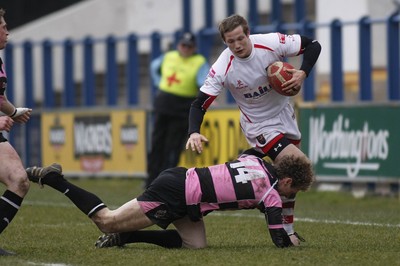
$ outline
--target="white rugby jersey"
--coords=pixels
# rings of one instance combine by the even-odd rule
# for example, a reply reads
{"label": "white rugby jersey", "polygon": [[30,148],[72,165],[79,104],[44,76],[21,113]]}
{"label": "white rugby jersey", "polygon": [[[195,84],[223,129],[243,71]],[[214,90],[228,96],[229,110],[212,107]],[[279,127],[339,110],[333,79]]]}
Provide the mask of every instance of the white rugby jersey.
{"label": "white rugby jersey", "polygon": [[235,57],[228,47],[223,51],[217,60],[212,66],[204,84],[200,90],[209,95],[218,96],[223,89],[228,89],[234,98],[241,112],[241,118],[253,123],[262,121],[275,116],[287,105],[289,98],[274,91],[269,85],[267,79],[267,73],[265,68],[275,61],[283,61],[284,57],[298,56],[301,52],[301,40],[300,35],[286,35],[278,33],[271,33],[267,34],[262,34],[250,35],[250,39],[253,45],[253,48],[250,56],[246,58],[241,58]]}

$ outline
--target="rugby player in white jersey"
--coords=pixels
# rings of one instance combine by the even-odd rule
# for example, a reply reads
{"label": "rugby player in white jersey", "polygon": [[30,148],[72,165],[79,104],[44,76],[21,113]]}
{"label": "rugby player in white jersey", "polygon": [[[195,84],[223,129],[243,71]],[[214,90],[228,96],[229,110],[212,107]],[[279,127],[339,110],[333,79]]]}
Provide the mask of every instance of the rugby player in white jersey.
{"label": "rugby player in white jersey", "polygon": [[[238,15],[233,15],[223,20],[218,27],[222,39],[227,46],[210,69],[208,76],[196,99],[192,104],[189,117],[189,137],[185,148],[201,153],[203,149],[202,143],[209,140],[200,133],[200,128],[207,109],[215,99],[222,91],[227,90],[232,94],[240,110],[240,124],[243,132],[252,149],[245,152],[261,157],[268,156],[276,163],[284,156],[289,154],[301,157],[307,157],[299,148],[301,136],[297,123],[294,110],[290,102],[290,97],[279,94],[270,87],[267,80],[266,67],[276,61],[282,61],[287,57],[303,55],[303,60],[299,69],[287,70],[293,74],[292,79],[283,84],[283,90],[292,95],[298,94],[304,81],[311,71],[319,56],[321,49],[319,42],[297,34],[287,35],[279,33],[257,34],[251,35],[246,19]],[[284,199],[284,217],[285,229],[290,236],[294,245],[299,245],[300,241],[294,232],[293,223],[294,194],[291,197]]]}

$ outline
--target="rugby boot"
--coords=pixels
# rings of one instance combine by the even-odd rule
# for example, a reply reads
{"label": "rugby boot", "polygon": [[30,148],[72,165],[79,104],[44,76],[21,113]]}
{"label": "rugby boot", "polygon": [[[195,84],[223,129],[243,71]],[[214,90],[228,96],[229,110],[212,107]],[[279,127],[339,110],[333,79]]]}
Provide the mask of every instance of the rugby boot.
{"label": "rugby boot", "polygon": [[120,247],[124,246],[124,243],[122,243],[121,237],[120,233],[112,233],[110,234],[105,234],[99,237],[97,241],[95,243],[95,247],[98,248],[105,248],[117,246]]}
{"label": "rugby boot", "polygon": [[35,183],[38,183],[41,188],[43,188],[43,183],[42,181],[48,174],[52,173],[56,173],[62,177],[62,166],[56,163],[53,163],[52,165],[45,167],[41,167],[35,166],[27,168],[26,170],[29,180]]}

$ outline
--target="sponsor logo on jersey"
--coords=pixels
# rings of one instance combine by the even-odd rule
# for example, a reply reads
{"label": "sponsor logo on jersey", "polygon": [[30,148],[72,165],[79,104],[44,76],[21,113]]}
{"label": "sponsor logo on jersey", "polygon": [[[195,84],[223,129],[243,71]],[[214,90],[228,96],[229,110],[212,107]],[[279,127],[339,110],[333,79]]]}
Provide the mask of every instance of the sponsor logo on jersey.
{"label": "sponsor logo on jersey", "polygon": [[285,44],[286,40],[286,35],[279,33],[278,32],[279,41],[281,44]]}
{"label": "sponsor logo on jersey", "polygon": [[261,134],[262,135],[258,135],[256,138],[258,142],[262,145],[266,144],[266,141],[263,135]]}
{"label": "sponsor logo on jersey", "polygon": [[235,89],[243,89],[249,87],[240,80],[237,80],[236,86]]}
{"label": "sponsor logo on jersey", "polygon": [[245,93],[244,96],[247,99],[251,99],[249,98],[256,99],[260,97],[261,97],[267,93],[272,90],[272,88],[267,86],[260,86],[259,85],[258,90],[251,92]]}

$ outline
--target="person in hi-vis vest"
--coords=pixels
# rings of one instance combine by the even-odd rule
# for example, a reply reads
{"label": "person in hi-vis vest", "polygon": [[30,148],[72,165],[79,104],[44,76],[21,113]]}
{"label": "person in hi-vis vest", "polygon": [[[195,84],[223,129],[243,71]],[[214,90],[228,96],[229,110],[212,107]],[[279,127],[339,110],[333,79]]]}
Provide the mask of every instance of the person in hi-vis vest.
{"label": "person in hi-vis vest", "polygon": [[187,139],[189,109],[192,102],[195,98],[207,75],[209,70],[209,65],[205,57],[195,52],[197,49],[195,35],[189,32],[185,32],[181,36],[176,49],[165,53],[151,62],[150,70],[153,84],[158,88],[157,94],[154,99],[153,110],[154,114],[153,127],[151,137],[151,147],[147,159],[147,169],[148,177],[146,181],[146,188],[158,176],[160,172],[166,169],[177,166],[181,152]]}

